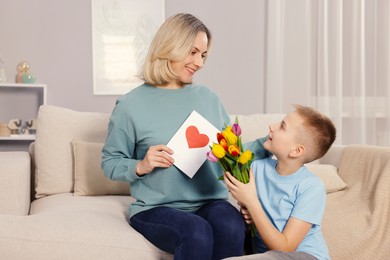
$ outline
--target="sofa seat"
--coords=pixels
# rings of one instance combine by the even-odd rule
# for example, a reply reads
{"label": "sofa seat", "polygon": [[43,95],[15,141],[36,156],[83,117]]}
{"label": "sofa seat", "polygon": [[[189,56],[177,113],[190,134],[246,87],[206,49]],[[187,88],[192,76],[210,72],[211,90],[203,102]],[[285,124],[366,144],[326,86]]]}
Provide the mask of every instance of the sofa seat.
{"label": "sofa seat", "polygon": [[62,255],[62,259],[109,259],[113,256],[117,259],[127,259],[130,254],[136,259],[172,259],[172,255],[166,253],[156,248],[133,229],[128,226],[128,206],[134,199],[129,196],[76,196],[70,193],[47,196],[31,203],[30,215],[17,217],[4,215],[0,215],[0,222],[8,224],[0,226],[2,237],[2,248],[8,249],[0,254],[3,259],[14,259],[15,255],[21,256],[21,251],[26,259],[50,259],[50,255]]}

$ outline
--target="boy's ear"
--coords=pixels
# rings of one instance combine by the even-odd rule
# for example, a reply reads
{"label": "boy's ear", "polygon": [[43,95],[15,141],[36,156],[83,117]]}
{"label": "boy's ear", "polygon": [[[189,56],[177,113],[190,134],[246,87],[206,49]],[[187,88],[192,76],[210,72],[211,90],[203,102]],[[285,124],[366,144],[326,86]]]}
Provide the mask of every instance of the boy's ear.
{"label": "boy's ear", "polygon": [[290,151],[289,156],[296,158],[301,156],[303,155],[305,151],[305,147],[302,145],[298,145],[296,146]]}

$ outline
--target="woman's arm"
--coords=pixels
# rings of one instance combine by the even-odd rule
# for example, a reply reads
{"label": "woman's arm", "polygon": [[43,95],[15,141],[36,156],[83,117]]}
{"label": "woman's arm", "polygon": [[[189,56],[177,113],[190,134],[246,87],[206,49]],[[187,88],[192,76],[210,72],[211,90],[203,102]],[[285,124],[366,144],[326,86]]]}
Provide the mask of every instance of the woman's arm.
{"label": "woman's arm", "polygon": [[268,136],[264,136],[266,137],[259,138],[251,142],[246,142],[248,143],[243,144],[245,150],[249,149],[254,155],[254,160],[266,158],[272,156],[272,154],[266,150],[265,150],[263,145],[266,140],[267,140]]}
{"label": "woman's arm", "polygon": [[166,168],[172,166],[174,162],[173,158],[170,155],[174,153],[171,149],[164,145],[160,145],[150,146],[144,158],[141,160],[134,158],[135,148],[135,143],[130,140],[133,140],[127,136],[124,132],[114,128],[111,128],[102,151],[103,156],[102,159],[102,168],[106,176],[111,179],[116,180],[132,182],[147,174],[151,173],[155,167],[159,167]]}
{"label": "woman's arm", "polygon": [[135,124],[127,113],[128,109],[125,104],[118,101],[116,106],[111,115],[108,127],[108,132],[106,140],[102,150],[102,160],[101,167],[107,177],[113,180],[131,182],[139,179],[144,175],[152,172],[155,167],[170,167],[173,163],[173,159],[170,155],[174,152],[171,149],[164,145],[155,145],[145,148],[145,151],[140,151],[137,147],[136,139],[137,133],[135,128]]}
{"label": "woman's arm", "polygon": [[112,116],[109,125],[108,130],[108,134],[104,145],[102,151],[102,158],[101,167],[105,175],[110,179],[120,181],[130,182],[134,181],[140,177],[136,175],[136,167],[139,162],[140,161],[134,158],[134,148],[135,144],[132,140],[131,136],[118,126],[115,121],[115,117]]}

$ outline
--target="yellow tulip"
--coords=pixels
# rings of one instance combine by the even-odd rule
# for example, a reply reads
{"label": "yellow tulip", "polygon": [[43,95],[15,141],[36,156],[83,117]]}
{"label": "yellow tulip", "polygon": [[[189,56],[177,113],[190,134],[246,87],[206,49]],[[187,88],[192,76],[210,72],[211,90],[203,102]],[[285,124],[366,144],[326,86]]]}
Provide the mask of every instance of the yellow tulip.
{"label": "yellow tulip", "polygon": [[244,164],[248,162],[252,157],[252,152],[249,150],[244,151],[246,152],[241,153],[241,154],[238,160],[241,164]]}
{"label": "yellow tulip", "polygon": [[238,138],[233,132],[231,126],[228,126],[223,132],[222,130],[222,134],[227,141],[228,141],[229,145],[236,144],[238,139]]}
{"label": "yellow tulip", "polygon": [[216,144],[214,143],[212,147],[212,152],[214,155],[215,156],[220,159],[224,157],[226,153],[225,149],[220,144]]}

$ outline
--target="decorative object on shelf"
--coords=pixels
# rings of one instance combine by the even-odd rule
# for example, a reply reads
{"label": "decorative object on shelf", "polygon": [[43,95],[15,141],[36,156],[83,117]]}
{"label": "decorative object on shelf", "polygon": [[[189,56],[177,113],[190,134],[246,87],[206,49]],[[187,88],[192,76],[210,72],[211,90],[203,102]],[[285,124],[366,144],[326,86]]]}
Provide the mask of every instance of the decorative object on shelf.
{"label": "decorative object on shelf", "polygon": [[16,83],[31,83],[29,84],[35,83],[36,79],[36,76],[30,73],[30,64],[25,61],[23,61],[18,64],[17,68]]}
{"label": "decorative object on shelf", "polygon": [[8,127],[8,123],[0,123],[0,136],[4,137],[4,136],[6,137],[11,135],[11,131]]}
{"label": "decorative object on shelf", "polygon": [[26,128],[25,126],[25,132],[28,132],[28,134],[36,134],[36,119],[31,119],[30,121],[26,121],[25,124]]}
{"label": "decorative object on shelf", "polygon": [[25,73],[24,75],[23,73],[22,79],[23,83],[28,83],[32,84],[35,83],[36,79],[36,76],[31,74],[32,73]]}
{"label": "decorative object on shelf", "polygon": [[29,72],[30,68],[30,65],[26,62],[23,61],[18,64],[17,68],[16,83],[23,83],[23,82],[22,78],[24,74]]}
{"label": "decorative object on shelf", "polygon": [[12,135],[13,134],[20,134],[21,132],[22,120],[20,119],[11,119],[8,124],[8,128],[10,129]]}

